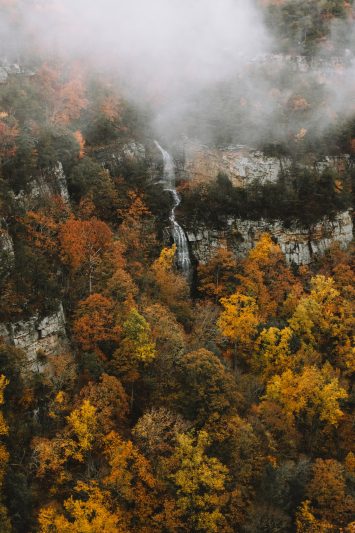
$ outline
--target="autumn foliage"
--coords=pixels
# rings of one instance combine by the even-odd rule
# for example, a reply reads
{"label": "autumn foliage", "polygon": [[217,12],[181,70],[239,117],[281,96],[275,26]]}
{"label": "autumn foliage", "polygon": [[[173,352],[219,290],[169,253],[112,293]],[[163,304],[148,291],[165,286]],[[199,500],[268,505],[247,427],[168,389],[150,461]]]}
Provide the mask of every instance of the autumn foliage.
{"label": "autumn foliage", "polygon": [[76,313],[76,317],[73,323],[73,329],[76,340],[84,351],[95,351],[101,355],[100,343],[110,342],[117,342],[120,329],[115,318],[115,305],[113,301],[99,294],[91,294],[89,297],[79,303]]}
{"label": "autumn foliage", "polygon": [[86,272],[89,282],[89,292],[91,293],[93,285],[93,276],[95,269],[99,263],[104,252],[108,249],[112,242],[112,232],[108,226],[103,222],[95,218],[88,220],[77,220],[70,218],[60,229],[59,238],[62,254],[63,261],[75,272],[82,268]]}
{"label": "autumn foliage", "polygon": [[[333,244],[323,257],[313,255],[309,266],[289,265],[276,239],[266,232],[242,258],[235,254],[239,219],[204,264],[193,257],[190,278],[183,275],[176,264],[176,245],[169,241],[168,223],[172,200],[155,179],[160,163],[155,157],[146,116],[102,74],[89,76],[81,65],[55,63],[37,66],[33,74],[10,75],[0,88],[0,532],[8,533],[214,533],[353,533],[354,527],[355,440],[353,407],[354,355],[354,269],[352,251]],[[186,207],[209,222],[223,228],[233,208],[235,216],[243,202],[253,206],[253,218],[266,217],[256,188],[237,189],[221,175],[215,182],[192,191],[187,182],[181,188],[182,201],[175,215],[187,228]],[[296,11],[301,9],[305,26],[314,16],[314,5],[323,5],[320,38],[338,11],[350,14],[345,2],[262,2],[276,16],[282,11],[293,32]],[[309,180],[298,181],[290,175],[284,186],[302,211],[301,192],[315,206],[333,197],[335,180],[308,193]],[[301,116],[313,105],[308,83],[304,93],[288,95],[281,110]],[[297,143],[292,133],[288,139],[301,153],[308,136],[300,122]],[[354,150],[354,126],[341,136]],[[4,2],[15,16],[19,2]],[[335,154],[341,137],[334,136],[332,147]],[[283,36],[286,48],[295,35]],[[269,184],[272,195],[281,185]],[[38,1],[33,9],[48,9]],[[217,213],[220,200],[223,213]]]}

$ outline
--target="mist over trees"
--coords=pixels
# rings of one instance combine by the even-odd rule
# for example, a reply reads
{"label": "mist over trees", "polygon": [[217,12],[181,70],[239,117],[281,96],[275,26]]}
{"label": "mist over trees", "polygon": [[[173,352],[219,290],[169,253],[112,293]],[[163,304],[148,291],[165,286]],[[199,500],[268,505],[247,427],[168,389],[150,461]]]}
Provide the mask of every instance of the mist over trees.
{"label": "mist over trees", "polygon": [[263,145],[267,142],[292,144],[300,134],[306,144],[318,143],[336,125],[341,128],[354,113],[354,56],[353,5],[341,0],[331,2],[302,0],[281,2],[244,0],[201,1],[153,0],[149,2],[138,0],[130,2],[106,0],[97,5],[78,0],[74,2],[52,0],[48,2],[3,2],[4,15],[0,28],[4,54],[10,58],[26,57],[32,48],[44,58],[60,57],[66,61],[78,61],[100,76],[109,73],[123,92],[140,105],[150,106],[156,135],[173,142],[180,134],[196,137],[208,143],[224,144],[235,143]]}

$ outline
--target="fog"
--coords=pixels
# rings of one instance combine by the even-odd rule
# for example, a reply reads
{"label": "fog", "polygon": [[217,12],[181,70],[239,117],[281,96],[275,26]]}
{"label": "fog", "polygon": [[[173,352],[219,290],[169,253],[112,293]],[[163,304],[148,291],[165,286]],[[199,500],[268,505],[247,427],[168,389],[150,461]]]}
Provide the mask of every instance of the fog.
{"label": "fog", "polygon": [[268,49],[269,38],[262,22],[261,14],[250,0],[166,0],[102,0],[98,2],[89,2],[82,0],[59,0],[55,1],[29,1],[21,3],[22,21],[28,35],[32,35],[40,46],[50,52],[83,58],[97,66],[116,69],[135,91],[145,92],[154,89],[164,93],[185,90],[192,90],[224,78],[237,69],[240,63]]}
{"label": "fog", "polygon": [[[315,79],[320,86],[322,94],[317,106],[307,110],[306,129],[324,130],[338,116],[347,116],[354,112],[354,87],[355,73],[352,51],[348,51],[347,63],[340,72],[338,65],[327,67],[326,72],[317,70],[300,73],[297,69],[288,69],[286,82],[284,66],[270,69],[257,59],[271,53],[275,48],[274,38],[267,29],[260,9],[254,0],[104,0],[93,2],[82,0],[24,0],[15,3],[16,23],[3,17],[0,23],[2,55],[21,54],[29,48],[36,48],[44,56],[79,60],[97,72],[108,72],[119,81],[128,96],[136,101],[149,104],[153,109],[155,126],[158,135],[173,137],[184,132],[202,137],[206,142],[215,135],[216,128],[223,128],[224,113],[231,129],[240,129],[246,141],[256,143],[273,131],[283,132],[279,122],[280,107],[291,97],[294,87],[311,86]],[[294,123],[288,126],[295,136],[302,122],[295,117]],[[237,108],[243,100],[242,118],[238,113],[233,119],[234,102]],[[334,29],[334,41],[342,34],[342,27],[338,24]]]}

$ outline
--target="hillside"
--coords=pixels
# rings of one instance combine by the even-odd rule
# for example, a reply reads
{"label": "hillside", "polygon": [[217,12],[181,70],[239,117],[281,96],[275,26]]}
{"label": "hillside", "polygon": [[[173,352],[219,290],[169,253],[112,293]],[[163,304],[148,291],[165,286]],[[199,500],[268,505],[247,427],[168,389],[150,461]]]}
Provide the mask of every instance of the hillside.
{"label": "hillside", "polygon": [[[198,85],[193,54],[187,76],[184,64],[167,91],[160,70],[141,87],[141,76],[151,57],[139,58],[142,71],[125,79],[120,56],[108,55],[122,25],[112,3],[109,17],[98,8],[78,5],[79,16],[65,0],[56,3],[1,1],[0,56],[0,532],[9,533],[213,533],[350,533],[354,531],[355,486],[354,411],[354,284],[352,202],[355,145],[354,54],[354,10],[352,2],[316,0],[246,2],[237,13],[256,12],[269,36],[267,53],[243,60],[233,55],[235,70]],[[102,61],[102,35],[91,35],[90,51],[97,46],[100,61],[81,50],[82,42],[92,27],[91,15],[107,25],[106,55]],[[59,52],[54,55],[40,21],[50,15]],[[73,19],[66,39],[58,35],[55,23],[67,10]],[[140,3],[138,21],[151,20],[151,12]],[[127,62],[136,68],[136,57],[128,45]],[[77,36],[69,54],[61,40],[70,42],[72,32]],[[163,31],[163,44],[170,42],[168,32],[156,25],[156,33]],[[80,16],[88,26],[80,31]]]}

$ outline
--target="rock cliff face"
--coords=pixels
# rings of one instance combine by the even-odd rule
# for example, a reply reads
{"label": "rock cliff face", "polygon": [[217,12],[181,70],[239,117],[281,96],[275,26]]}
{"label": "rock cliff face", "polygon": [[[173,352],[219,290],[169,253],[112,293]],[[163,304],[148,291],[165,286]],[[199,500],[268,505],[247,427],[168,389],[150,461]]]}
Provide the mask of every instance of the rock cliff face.
{"label": "rock cliff face", "polygon": [[[288,262],[299,265],[311,263],[315,256],[323,254],[334,242],[339,242],[344,249],[353,239],[353,226],[350,212],[339,213],[333,220],[325,218],[307,229],[296,226],[286,227],[280,220],[268,221],[262,219],[257,221],[230,218],[224,231],[212,230],[206,227],[186,228],[191,252],[194,258],[200,262],[207,262],[219,247],[227,247],[238,256],[244,256],[256,243],[262,233],[268,232],[276,239],[286,256]],[[198,187],[201,183],[215,180],[219,172],[227,175],[234,186],[244,187],[253,182],[261,184],[277,181],[282,170],[285,176],[291,171],[292,163],[290,159],[279,157],[270,157],[259,151],[245,146],[232,146],[220,149],[207,147],[186,139],[178,149],[178,174],[180,178],[192,181],[192,186]],[[322,172],[327,168],[334,168],[341,176],[351,165],[350,155],[345,154],[337,157],[325,157],[321,160],[307,160],[302,164]]]}
{"label": "rock cliff face", "polygon": [[95,148],[92,152],[93,157],[106,168],[114,172],[115,172],[116,168],[125,163],[141,163],[146,161],[147,159],[146,147],[141,143],[133,140],[124,144],[117,143],[99,148]]}
{"label": "rock cliff face", "polygon": [[6,254],[9,258],[9,259],[12,263],[14,259],[14,244],[12,238],[9,233],[6,227],[6,224],[2,224],[0,219],[0,254]]}
{"label": "rock cliff face", "polygon": [[279,159],[275,157],[267,157],[262,152],[251,149],[245,146],[232,146],[221,149],[212,149],[195,143],[189,142],[184,147],[185,164],[184,169],[188,177],[197,182],[211,181],[216,179],[218,174],[222,173],[228,176],[234,186],[244,186],[253,180],[257,180],[261,183],[276,181],[282,168],[289,169],[291,162],[287,159]]}
{"label": "rock cliff face", "polygon": [[0,58],[0,83],[5,83],[10,75],[20,75],[33,76],[34,72],[16,63],[9,63],[6,59]]}
{"label": "rock cliff face", "polygon": [[7,278],[10,274],[14,267],[15,261],[14,244],[12,239],[4,224],[3,228],[0,220],[0,278],[3,280]]}
{"label": "rock cliff face", "polygon": [[334,242],[338,242],[342,248],[346,248],[353,238],[353,227],[351,214],[347,211],[336,216],[333,220],[325,219],[307,229],[298,228],[295,226],[287,228],[279,221],[270,222],[262,220],[254,221],[235,219],[228,220],[228,228],[224,231],[214,231],[201,227],[196,230],[187,232],[192,254],[197,261],[204,263],[208,261],[220,247],[226,247],[239,257],[245,256],[250,249],[254,247],[262,233],[268,232],[276,239],[284,253],[288,262],[299,265],[311,263],[315,256],[323,254]]}
{"label": "rock cliff face", "polygon": [[32,208],[42,204],[45,199],[53,195],[60,196],[65,203],[69,203],[69,195],[66,177],[64,173],[63,167],[61,162],[58,162],[54,167],[46,170],[28,182],[25,190],[21,190],[16,196],[16,201],[20,203],[26,209]]}
{"label": "rock cliff face", "polygon": [[43,365],[37,359],[37,354],[40,352],[47,354],[58,354],[64,351],[68,348],[68,341],[65,328],[65,318],[62,305],[60,305],[57,311],[47,317],[41,318],[34,316],[30,320],[6,324],[4,323],[0,324],[0,335],[6,342],[24,350],[33,369],[39,371],[43,370]]}
{"label": "rock cliff face", "polygon": [[[184,162],[180,169],[180,177],[192,180],[197,183],[215,180],[218,174],[222,173],[228,176],[234,186],[245,186],[255,180],[262,184],[269,182],[276,182],[281,171],[287,174],[291,167],[292,161],[285,157],[270,157],[260,151],[244,146],[231,146],[219,149],[210,148],[191,141],[186,141],[180,149]],[[309,161],[309,165],[320,171],[330,167],[342,172],[348,167],[350,158],[348,154],[337,157],[326,157],[320,161]]]}

